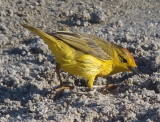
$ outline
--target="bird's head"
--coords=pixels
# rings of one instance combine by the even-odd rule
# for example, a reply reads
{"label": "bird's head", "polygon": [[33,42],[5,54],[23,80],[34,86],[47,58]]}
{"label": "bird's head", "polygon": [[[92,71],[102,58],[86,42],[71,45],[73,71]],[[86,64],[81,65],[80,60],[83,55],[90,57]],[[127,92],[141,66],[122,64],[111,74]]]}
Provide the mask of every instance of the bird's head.
{"label": "bird's head", "polygon": [[139,75],[140,71],[138,71],[137,66],[135,62],[134,58],[130,52],[126,49],[122,47],[118,46],[117,51],[116,49],[117,55],[117,60],[116,60],[117,62],[117,66],[120,71],[118,72],[129,71],[133,72]]}

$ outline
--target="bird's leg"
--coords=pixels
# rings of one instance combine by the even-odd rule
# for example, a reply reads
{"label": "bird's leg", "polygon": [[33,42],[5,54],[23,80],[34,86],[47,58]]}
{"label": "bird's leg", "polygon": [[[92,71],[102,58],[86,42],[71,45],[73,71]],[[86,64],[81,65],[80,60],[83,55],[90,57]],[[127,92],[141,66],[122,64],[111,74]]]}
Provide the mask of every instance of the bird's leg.
{"label": "bird's leg", "polygon": [[61,78],[60,71],[60,66],[57,62],[56,66],[56,70],[55,70],[57,75],[60,82],[60,87],[55,89],[56,92],[59,92],[64,90],[65,89],[73,89],[73,87],[72,86],[68,86],[64,84],[63,83],[63,82]]}
{"label": "bird's leg", "polygon": [[56,67],[56,69],[55,70],[57,75],[60,82],[60,86],[64,85],[63,84],[60,73],[60,66],[57,62]]}

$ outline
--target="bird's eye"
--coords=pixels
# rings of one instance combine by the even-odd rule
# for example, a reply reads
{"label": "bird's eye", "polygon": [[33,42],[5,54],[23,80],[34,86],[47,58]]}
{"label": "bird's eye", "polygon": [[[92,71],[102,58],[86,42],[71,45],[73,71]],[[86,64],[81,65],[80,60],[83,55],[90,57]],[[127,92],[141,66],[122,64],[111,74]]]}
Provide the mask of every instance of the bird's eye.
{"label": "bird's eye", "polygon": [[127,63],[127,60],[124,58],[122,58],[122,62],[125,63]]}

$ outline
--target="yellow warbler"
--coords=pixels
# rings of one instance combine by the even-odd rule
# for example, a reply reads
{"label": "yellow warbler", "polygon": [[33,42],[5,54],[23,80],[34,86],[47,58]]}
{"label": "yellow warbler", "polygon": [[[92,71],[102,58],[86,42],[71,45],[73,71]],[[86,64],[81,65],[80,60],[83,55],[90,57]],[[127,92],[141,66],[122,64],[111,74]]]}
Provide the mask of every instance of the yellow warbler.
{"label": "yellow warbler", "polygon": [[130,52],[126,49],[113,43],[108,42],[103,40],[103,39],[90,35],[82,34],[78,34],[70,32],[62,31],[55,32],[51,34],[43,32],[43,31],[31,26],[24,24],[21,25],[26,28],[32,32],[36,34],[42,38],[48,46],[51,51],[51,52],[55,57],[55,59],[60,68],[69,73],[72,74],[80,76],[85,79],[87,79],[87,86],[91,89],[93,86],[94,81],[96,77],[101,76],[105,76],[114,74],[120,72],[132,71],[133,72],[138,73],[136,69],[137,66],[133,57]]}

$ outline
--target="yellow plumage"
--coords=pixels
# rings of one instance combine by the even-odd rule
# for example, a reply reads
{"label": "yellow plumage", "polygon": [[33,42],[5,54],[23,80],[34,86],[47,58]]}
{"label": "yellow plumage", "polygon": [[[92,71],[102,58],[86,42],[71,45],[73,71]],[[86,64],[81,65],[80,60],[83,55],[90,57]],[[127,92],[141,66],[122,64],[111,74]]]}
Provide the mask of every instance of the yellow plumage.
{"label": "yellow plumage", "polygon": [[64,70],[66,72],[83,77],[83,78],[88,80],[86,85],[90,88],[92,88],[94,81],[94,79],[98,76],[105,76],[114,74],[119,72],[128,71],[135,71],[134,68],[137,67],[133,57],[129,52],[128,50],[112,43],[108,42],[105,41],[100,38],[94,36],[82,34],[77,34],[70,32],[61,31],[50,34],[44,32],[38,29],[28,25],[22,24],[22,26],[41,37],[45,42],[48,46],[52,53],[55,57],[56,62],[59,64],[60,68]]}

